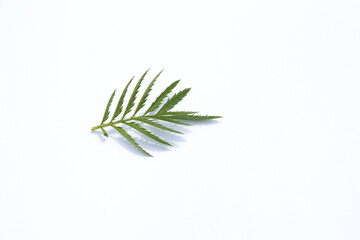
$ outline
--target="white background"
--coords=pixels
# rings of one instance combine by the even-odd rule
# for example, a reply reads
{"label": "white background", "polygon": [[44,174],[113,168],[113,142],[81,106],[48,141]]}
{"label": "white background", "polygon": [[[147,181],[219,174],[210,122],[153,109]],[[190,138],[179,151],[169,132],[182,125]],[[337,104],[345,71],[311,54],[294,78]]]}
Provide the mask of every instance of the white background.
{"label": "white background", "polygon": [[[360,2],[355,0],[306,1],[195,1],[91,1],[87,0],[51,1],[0,0],[0,240],[83,239],[166,240],[231,239],[360,239],[360,123]],[[162,89],[177,79],[182,79],[177,89],[192,87],[190,94],[177,106],[177,110],[199,110],[203,114],[223,115],[223,119],[210,124],[187,127],[182,137],[162,136],[173,138],[175,146],[169,150],[145,146],[154,158],[143,157],[131,148],[112,131],[106,141],[99,133],[90,133],[90,128],[99,123],[111,92],[116,88],[120,91],[134,74],[137,78],[150,67],[146,83],[161,69],[165,69],[148,100],[153,100]]]}

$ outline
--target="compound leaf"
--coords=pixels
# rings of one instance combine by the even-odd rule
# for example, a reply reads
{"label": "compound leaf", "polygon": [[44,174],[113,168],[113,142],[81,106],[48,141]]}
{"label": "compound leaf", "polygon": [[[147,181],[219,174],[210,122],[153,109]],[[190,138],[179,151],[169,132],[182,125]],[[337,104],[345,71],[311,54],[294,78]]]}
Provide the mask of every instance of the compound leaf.
{"label": "compound leaf", "polygon": [[[149,125],[165,131],[180,134],[182,133],[169,127],[163,125],[162,121],[171,123],[177,125],[183,125],[188,126],[192,125],[186,121],[200,121],[221,118],[220,116],[210,115],[197,115],[198,112],[192,111],[170,111],[189,93],[190,87],[182,90],[170,97],[168,96],[181,80],[178,80],[169,85],[155,100],[145,112],[142,116],[135,116],[145,105],[156,81],[162,72],[161,70],[149,84],[144,92],[135,109],[131,117],[127,117],[134,107],[137,95],[144,79],[149,70],[147,70],[140,78],[133,90],[124,110],[125,99],[129,86],[135,77],[131,78],[123,90],[113,114],[110,122],[106,123],[104,122],[109,118],[110,112],[110,107],[114,98],[116,89],[112,94],[108,102],[100,125],[95,126],[90,130],[94,131],[99,128],[105,137],[108,137],[108,133],[103,129],[106,127],[112,127],[128,142],[134,147],[146,155],[151,156],[148,152],[144,150],[122,126],[125,125],[155,141],[168,146],[172,145],[147,129]],[[121,120],[115,120],[122,112],[123,114]],[[166,98],[168,99],[163,103]]]}

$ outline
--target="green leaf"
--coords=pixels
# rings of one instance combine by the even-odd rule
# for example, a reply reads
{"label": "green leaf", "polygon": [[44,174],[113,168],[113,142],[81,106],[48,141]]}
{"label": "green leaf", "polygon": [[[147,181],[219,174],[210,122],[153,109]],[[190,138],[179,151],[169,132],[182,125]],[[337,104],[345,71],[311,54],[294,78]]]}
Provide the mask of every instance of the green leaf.
{"label": "green leaf", "polygon": [[134,77],[130,79],[130,80],[124,89],[122,93],[120,98],[119,99],[118,103],[112,118],[111,121],[112,122],[122,111],[124,99],[128,88],[130,84],[134,78]]}
{"label": "green leaf", "polygon": [[201,115],[172,115],[174,116],[169,116],[170,118],[179,120],[183,120],[198,121],[209,120],[214,119],[221,118],[221,116],[217,116]]}
{"label": "green leaf", "polygon": [[147,111],[146,111],[144,115],[155,110],[160,106],[162,102],[168,95],[176,86],[179,82],[181,80],[177,80],[167,87],[156,99],[151,105]]}
{"label": "green leaf", "polygon": [[181,125],[189,126],[192,124],[181,122],[182,121],[177,121],[168,117],[169,116],[160,116],[154,115],[152,116],[145,116],[143,117],[151,118],[159,120],[168,122]]}
{"label": "green leaf", "polygon": [[170,111],[172,112],[167,112],[163,114],[159,114],[162,115],[168,115],[172,116],[181,115],[192,115],[197,113],[199,112],[187,111]]}
{"label": "green leaf", "polygon": [[101,122],[102,125],[108,118],[110,113],[109,110],[112,102],[115,95],[116,89],[115,89],[110,98],[107,104],[104,114],[103,118]]}
{"label": "green leaf", "polygon": [[106,131],[102,128],[101,129],[101,130],[104,136],[107,137],[108,137],[108,135]]}
{"label": "green leaf", "polygon": [[184,134],[180,132],[164,126],[159,123],[156,122],[146,118],[142,117],[135,117],[137,118],[133,118],[133,120],[136,120],[147,124],[158,128],[163,130],[179,134]]}
{"label": "green leaf", "polygon": [[135,87],[129,100],[128,104],[126,108],[123,116],[122,119],[124,119],[124,118],[131,110],[135,103],[136,97],[137,94],[143,80],[145,76],[149,70],[147,70],[142,76],[137,83]]}
{"label": "green leaf", "polygon": [[[128,89],[134,78],[132,77],[123,90],[113,114],[109,123],[104,123],[108,120],[110,113],[110,108],[116,92],[116,89],[112,94],[107,104],[101,124],[93,127],[90,129],[93,131],[100,129],[105,137],[109,137],[105,129],[107,127],[112,127],[130,144],[138,150],[148,156],[152,156],[148,152],[143,149],[128,132],[128,131],[123,128],[125,125],[140,134],[144,135],[150,139],[165,145],[171,146],[169,142],[158,134],[155,135],[150,129],[156,130],[150,126],[166,131],[179,134],[183,134],[182,133],[173,129],[163,122],[168,122],[173,124],[189,126],[192,121],[199,121],[220,118],[220,116],[210,115],[201,115],[194,111],[171,111],[189,92],[191,88],[187,88],[169,97],[169,95],[181,80],[178,80],[169,85],[155,100],[145,112],[142,116],[136,116],[145,105],[155,83],[163,71],[159,72],[151,81],[142,95],[134,111],[133,112],[137,96],[142,83],[146,75],[149,70],[147,70],[140,78],[136,84],[127,103],[125,101],[126,96],[128,93]],[[132,116],[128,116],[129,113],[133,111]],[[122,118],[120,118],[120,114],[122,114]]]}
{"label": "green leaf", "polygon": [[156,80],[162,72],[161,70],[151,82],[148,86],[139,102],[137,107],[135,111],[134,112],[133,116],[135,116],[136,113],[144,106],[148,96]]}
{"label": "green leaf", "polygon": [[171,146],[172,145],[163,140],[158,137],[146,129],[144,128],[140,125],[134,122],[125,122],[125,124],[136,130],[141,133],[150,138],[156,141],[165,145]]}
{"label": "green leaf", "polygon": [[191,88],[187,88],[179,92],[167,100],[164,104],[160,109],[157,114],[161,114],[166,112],[170,110],[178,103],[187,95]]}
{"label": "green leaf", "polygon": [[119,126],[116,126],[112,125],[113,128],[117,131],[132,145],[137,149],[144,153],[145,154],[152,157],[152,155],[151,155],[142,148],[139,145],[124,129]]}

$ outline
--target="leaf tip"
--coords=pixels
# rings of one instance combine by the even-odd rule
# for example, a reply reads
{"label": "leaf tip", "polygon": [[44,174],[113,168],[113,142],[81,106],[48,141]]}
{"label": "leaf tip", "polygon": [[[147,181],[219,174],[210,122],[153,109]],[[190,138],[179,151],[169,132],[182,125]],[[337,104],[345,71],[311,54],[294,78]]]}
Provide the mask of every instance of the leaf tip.
{"label": "leaf tip", "polygon": [[102,128],[101,129],[101,130],[104,136],[107,137],[108,137],[108,135],[106,131]]}

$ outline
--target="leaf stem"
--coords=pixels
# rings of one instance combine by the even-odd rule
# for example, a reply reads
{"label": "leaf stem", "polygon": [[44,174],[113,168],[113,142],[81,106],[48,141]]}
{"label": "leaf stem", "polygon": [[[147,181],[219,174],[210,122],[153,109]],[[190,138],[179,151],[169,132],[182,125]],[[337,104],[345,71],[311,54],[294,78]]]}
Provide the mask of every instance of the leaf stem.
{"label": "leaf stem", "polygon": [[120,120],[112,122],[111,122],[104,124],[102,124],[92,127],[91,131],[94,131],[98,129],[103,128],[114,125],[115,124],[122,123],[126,121],[127,120]]}

